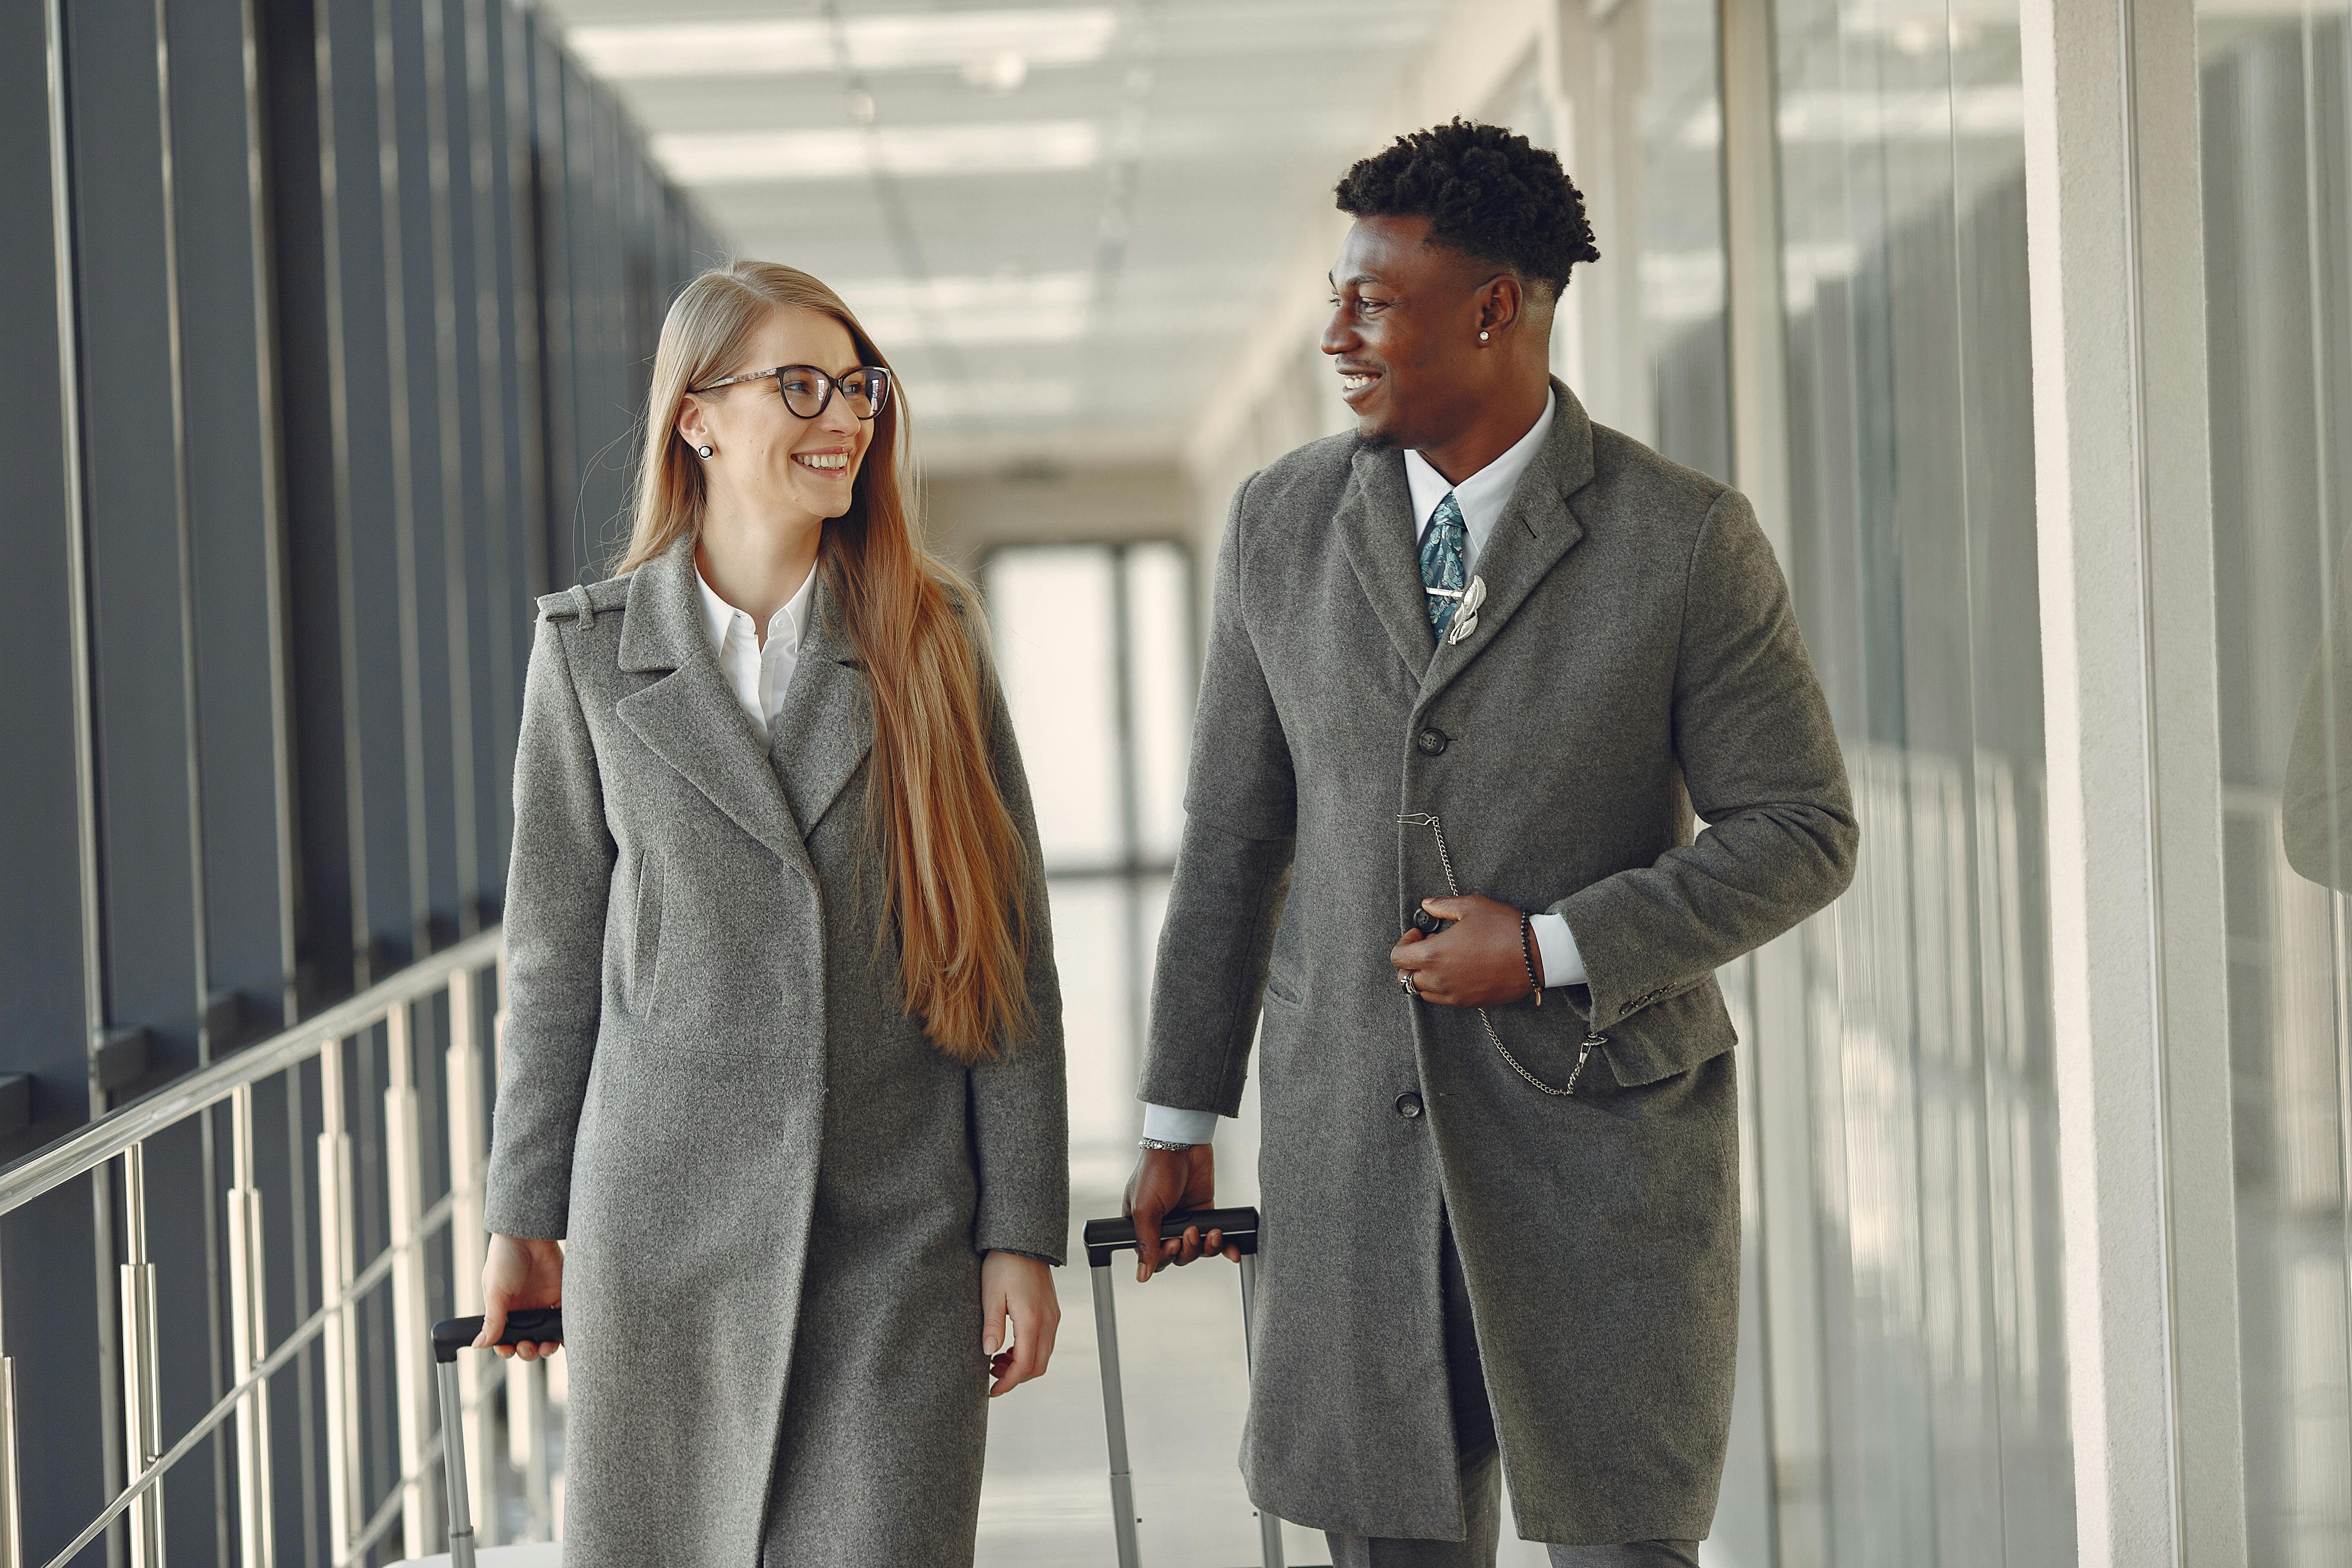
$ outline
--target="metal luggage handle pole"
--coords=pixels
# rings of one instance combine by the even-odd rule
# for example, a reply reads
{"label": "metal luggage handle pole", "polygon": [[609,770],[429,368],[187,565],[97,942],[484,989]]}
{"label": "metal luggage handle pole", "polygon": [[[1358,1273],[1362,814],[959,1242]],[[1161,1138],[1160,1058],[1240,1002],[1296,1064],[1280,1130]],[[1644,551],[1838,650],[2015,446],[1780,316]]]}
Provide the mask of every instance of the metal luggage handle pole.
{"label": "metal luggage handle pole", "polygon": [[[1141,1568],[1126,1426],[1112,1281],[1108,1266],[1115,1253],[1137,1247],[1132,1218],[1119,1217],[1089,1221],[1083,1231],[1090,1271],[1103,1391],[1114,1526],[1119,1568]],[[1162,1237],[1197,1226],[1204,1236],[1212,1230],[1223,1231],[1223,1242],[1239,1249],[1246,1366],[1256,1279],[1259,1215],[1254,1207],[1171,1213],[1161,1220]],[[1269,1510],[1258,1510],[1263,1568],[1286,1568],[1280,1519]]]}
{"label": "metal luggage handle pole", "polygon": [[[477,1550],[468,1485],[462,1396],[457,1366],[458,1353],[478,1337],[485,1321],[479,1315],[440,1321],[432,1327],[431,1343],[444,1434],[443,1463],[447,1507],[447,1542],[450,1568],[477,1568]],[[561,1309],[551,1308],[510,1311],[500,1345],[529,1342],[561,1342],[563,1336]]]}

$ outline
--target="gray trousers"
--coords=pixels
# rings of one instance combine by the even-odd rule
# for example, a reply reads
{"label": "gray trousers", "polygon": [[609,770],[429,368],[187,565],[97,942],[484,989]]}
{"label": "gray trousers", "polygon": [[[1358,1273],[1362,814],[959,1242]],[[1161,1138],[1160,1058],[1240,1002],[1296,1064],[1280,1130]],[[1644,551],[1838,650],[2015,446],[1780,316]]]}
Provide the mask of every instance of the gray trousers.
{"label": "gray trousers", "polygon": [[[1450,1401],[1457,1442],[1467,1527],[1464,1542],[1366,1537],[1327,1532],[1334,1568],[1494,1568],[1500,1541],[1500,1459],[1465,1282],[1449,1226],[1440,1234],[1444,1333]],[[1698,1568],[1698,1549],[1695,1541],[1657,1540],[1605,1545],[1548,1545],[1551,1568]]]}

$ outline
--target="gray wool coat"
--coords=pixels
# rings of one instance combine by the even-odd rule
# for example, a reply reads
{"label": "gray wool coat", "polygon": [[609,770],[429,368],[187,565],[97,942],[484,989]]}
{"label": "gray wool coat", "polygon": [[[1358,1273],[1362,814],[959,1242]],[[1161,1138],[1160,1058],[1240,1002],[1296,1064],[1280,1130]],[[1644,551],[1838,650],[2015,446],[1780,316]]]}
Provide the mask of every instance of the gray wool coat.
{"label": "gray wool coat", "polygon": [[[1263,1252],[1243,1465],[1255,1502],[1303,1525],[1361,1535],[1461,1539],[1465,1521],[1445,1385],[1438,1254],[1442,1215],[1456,1236],[1521,1535],[1580,1545],[1706,1534],[1726,1447],[1736,1336],[1738,1223],[1733,1030],[1713,972],[1819,909],[1849,882],[1857,837],[1839,747],[1771,551],[1740,495],[1591,421],[1558,383],[1554,424],[1473,567],[1489,590],[1472,636],[1438,647],[1427,623],[1402,455],[1336,437],[1296,450],[1242,484],[1218,561],[1181,848],[1160,947],[1141,1099],[1234,1114],[1255,1030],[1261,1054]],[[1464,891],[1567,918],[1590,983],[1489,1011],[1502,1041],[1537,1078],[1566,1085],[1589,1030],[1600,1039],[1570,1097],[1540,1093],[1499,1056],[1472,1013],[1404,996],[1386,957],[1420,899],[1447,890],[1433,832],[1411,814],[1438,816]]]}
{"label": "gray wool coat", "polygon": [[570,1367],[565,1535],[571,1568],[800,1563],[887,1566],[971,1561],[987,1414],[977,1281],[982,1253],[1003,1248],[1060,1260],[1066,1231],[1066,1124],[1059,1002],[1031,802],[1001,695],[983,658],[995,777],[1026,846],[1031,1028],[1003,1058],[968,1069],[941,1053],[900,1003],[891,934],[877,948],[881,868],[866,847],[863,794],[874,730],[866,685],[824,582],[766,756],[708,645],[689,542],[683,542],[633,574],[541,599],[515,775],[516,826],[506,910],[508,1014],[486,1205],[494,1233],[566,1239],[565,1312]]}

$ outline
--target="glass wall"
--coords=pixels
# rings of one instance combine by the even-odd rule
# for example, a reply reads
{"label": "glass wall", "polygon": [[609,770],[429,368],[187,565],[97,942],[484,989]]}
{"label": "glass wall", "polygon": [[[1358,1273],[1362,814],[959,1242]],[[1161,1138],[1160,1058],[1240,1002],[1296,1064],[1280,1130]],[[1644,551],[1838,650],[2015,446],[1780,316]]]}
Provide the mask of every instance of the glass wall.
{"label": "glass wall", "polygon": [[1801,621],[1843,735],[1865,839],[1856,885],[1842,901],[1748,963],[1740,994],[1756,1021],[1752,1125],[1778,1562],[1784,1565],[2053,1563],[2074,1560],[2043,863],[2043,778],[2019,41],[2016,8],[1995,0],[1779,0],[1773,24],[1791,532],[1788,566]]}
{"label": "glass wall", "polygon": [[2342,7],[2200,5],[2200,101],[2233,1124],[2249,1561],[2262,1568],[2340,1563],[2352,1554],[2352,1345],[2347,1276],[2352,1244],[2345,1172],[2352,1152],[2346,891],[2352,883],[2352,612],[2342,558],[2348,518],[2342,461],[2352,449],[2352,33]]}
{"label": "glass wall", "polygon": [[1192,624],[1194,595],[1188,552],[1174,542],[1016,546],[992,552],[982,574],[1000,671],[1031,783],[1046,867],[1069,1048],[1073,1189],[1091,1202],[1116,1196],[1130,1167],[1141,1114],[1135,1099],[1152,965],[1181,830],[1196,671]]}

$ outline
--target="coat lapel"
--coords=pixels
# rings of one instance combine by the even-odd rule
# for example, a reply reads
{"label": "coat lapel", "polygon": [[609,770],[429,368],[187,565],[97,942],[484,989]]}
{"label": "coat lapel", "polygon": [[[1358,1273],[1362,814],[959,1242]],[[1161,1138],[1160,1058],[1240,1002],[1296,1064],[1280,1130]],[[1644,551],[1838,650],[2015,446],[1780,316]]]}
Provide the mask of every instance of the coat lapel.
{"label": "coat lapel", "polygon": [[874,738],[874,721],[866,675],[848,638],[828,582],[821,574],[811,601],[811,625],[803,636],[799,660],[774,725],[773,760],[794,816],[805,833],[814,829],[868,755]]}
{"label": "coat lapel", "polygon": [[1585,411],[1565,385],[1553,381],[1556,405],[1550,435],[1519,480],[1475,563],[1474,575],[1485,578],[1487,592],[1474,630],[1459,644],[1440,643],[1426,668],[1421,698],[1423,703],[1442,690],[1498,636],[1502,627],[1565,553],[1583,537],[1583,530],[1573,511],[1570,498],[1593,478],[1591,426]]}
{"label": "coat lapel", "polygon": [[815,875],[793,812],[752,730],[717,662],[703,625],[692,539],[686,536],[638,570],[631,578],[620,648],[620,667],[627,672],[667,674],[615,703],[615,711],[640,740],[701,792],[729,818],[814,882]]}
{"label": "coat lapel", "polygon": [[1401,450],[1363,447],[1354,454],[1351,479],[1333,519],[1349,560],[1370,605],[1413,679],[1420,681],[1429,666],[1433,642],[1418,562],[1412,501]]}

